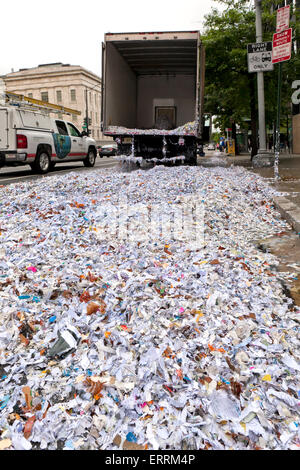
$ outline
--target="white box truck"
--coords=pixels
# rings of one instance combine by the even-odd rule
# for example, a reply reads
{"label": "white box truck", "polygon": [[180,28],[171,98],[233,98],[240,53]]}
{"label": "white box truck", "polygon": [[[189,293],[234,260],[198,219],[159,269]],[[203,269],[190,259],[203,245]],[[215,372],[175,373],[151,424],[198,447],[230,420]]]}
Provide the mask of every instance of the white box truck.
{"label": "white box truck", "polygon": [[205,63],[205,52],[199,31],[183,32],[109,33],[105,34],[102,51],[102,131],[105,136],[111,136],[118,145],[118,155],[139,161],[142,159],[163,162],[171,160],[183,160],[188,164],[197,164],[197,150],[203,143],[203,110]]}

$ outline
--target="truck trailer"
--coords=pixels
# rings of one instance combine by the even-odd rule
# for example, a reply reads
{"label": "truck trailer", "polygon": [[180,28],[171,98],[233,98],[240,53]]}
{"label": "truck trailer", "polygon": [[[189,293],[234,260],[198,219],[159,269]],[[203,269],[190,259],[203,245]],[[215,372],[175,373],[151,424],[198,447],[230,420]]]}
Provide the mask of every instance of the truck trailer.
{"label": "truck trailer", "polygon": [[106,33],[102,45],[102,81],[101,126],[103,134],[111,137],[118,145],[118,155],[125,160],[134,160],[139,163],[143,160],[161,163],[172,161],[193,165],[197,164],[197,151],[203,144],[203,110],[205,63],[205,52],[199,31],[179,32],[113,33]]}

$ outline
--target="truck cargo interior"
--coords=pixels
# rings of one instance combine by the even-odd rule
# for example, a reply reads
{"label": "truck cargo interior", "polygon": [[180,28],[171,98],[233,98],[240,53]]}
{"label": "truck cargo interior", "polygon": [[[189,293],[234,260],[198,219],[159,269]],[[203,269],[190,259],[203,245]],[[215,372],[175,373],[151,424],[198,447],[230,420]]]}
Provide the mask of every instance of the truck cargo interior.
{"label": "truck cargo interior", "polygon": [[104,107],[104,129],[108,126],[122,126],[127,128],[148,129],[156,128],[169,129],[176,128],[195,119],[197,46],[197,39],[162,40],[113,41],[106,41],[106,48],[105,80],[106,92]]}

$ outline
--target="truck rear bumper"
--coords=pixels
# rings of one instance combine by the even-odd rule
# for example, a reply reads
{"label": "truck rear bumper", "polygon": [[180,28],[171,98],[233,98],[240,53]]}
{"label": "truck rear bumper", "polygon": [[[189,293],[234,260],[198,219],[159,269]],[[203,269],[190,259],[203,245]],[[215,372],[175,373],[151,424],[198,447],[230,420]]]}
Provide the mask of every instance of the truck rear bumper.
{"label": "truck rear bumper", "polygon": [[13,163],[19,163],[26,162],[27,158],[27,153],[23,152],[24,153],[10,152],[0,152],[0,165],[3,166],[6,164]]}

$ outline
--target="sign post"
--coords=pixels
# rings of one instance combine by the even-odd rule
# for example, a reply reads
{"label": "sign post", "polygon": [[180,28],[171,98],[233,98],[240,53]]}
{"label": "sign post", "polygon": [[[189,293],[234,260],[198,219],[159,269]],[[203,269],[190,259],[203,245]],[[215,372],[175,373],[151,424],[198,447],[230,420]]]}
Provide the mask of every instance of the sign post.
{"label": "sign post", "polygon": [[285,61],[290,60],[291,56],[292,32],[292,28],[289,28],[289,23],[290,5],[277,9],[276,33],[273,36],[273,52],[272,63],[279,63],[278,74],[277,104],[277,117],[276,122],[275,145],[274,175],[277,181],[279,178],[279,164],[280,142],[280,122],[281,100],[281,92],[282,70],[282,62]]}
{"label": "sign post", "polygon": [[[272,47],[267,43],[263,43],[262,18],[262,13],[261,8],[262,0],[255,0],[256,18],[256,44],[248,44],[248,72],[256,72],[257,76],[257,91],[258,113],[259,141],[259,147],[256,155],[251,154],[252,165],[255,167],[269,166],[273,165],[274,157],[267,151],[266,140],[265,111],[264,88],[264,72],[273,68],[272,61]],[[252,139],[256,139],[256,136],[252,136]]]}

